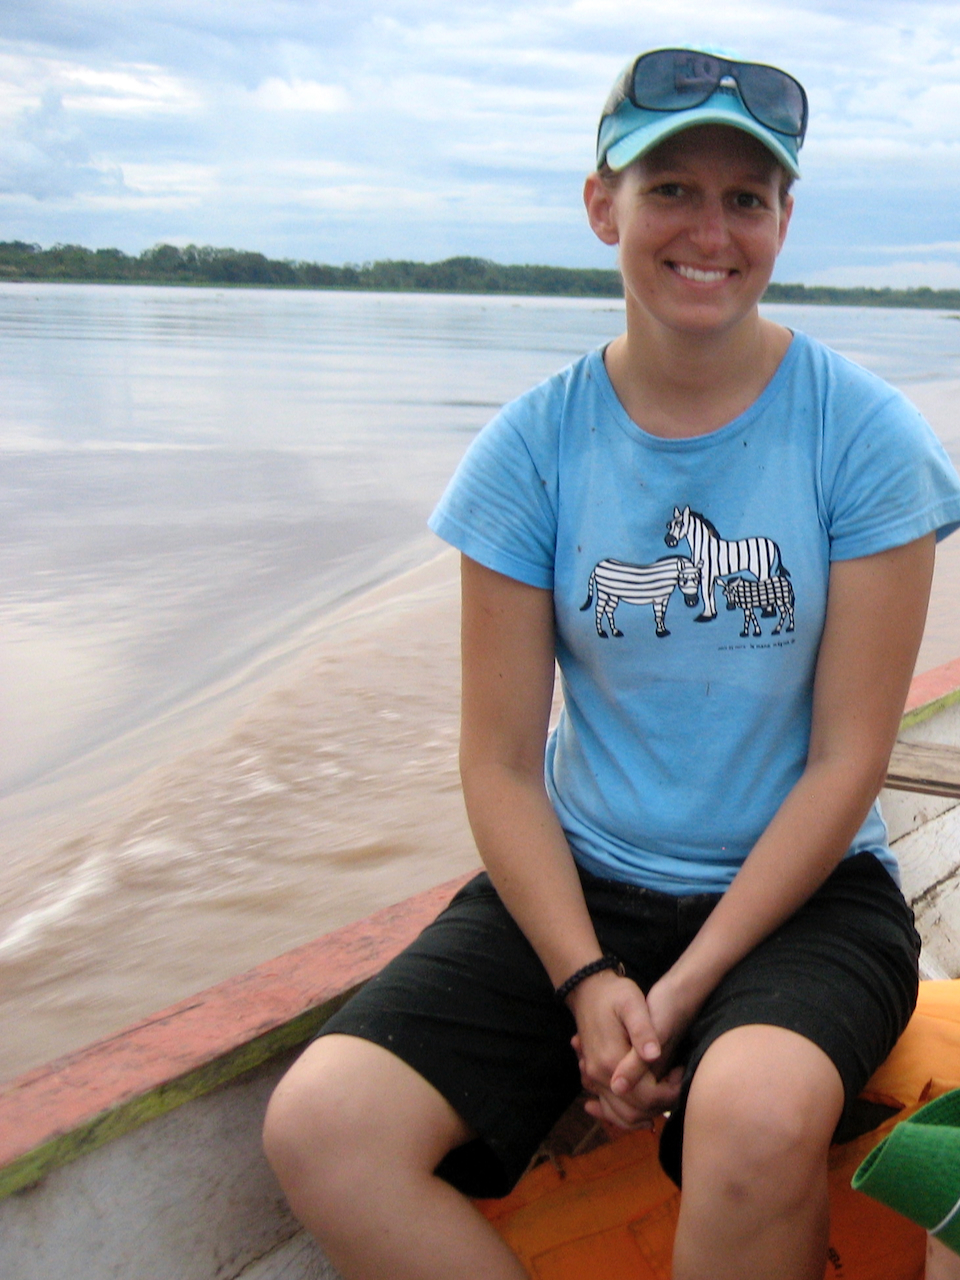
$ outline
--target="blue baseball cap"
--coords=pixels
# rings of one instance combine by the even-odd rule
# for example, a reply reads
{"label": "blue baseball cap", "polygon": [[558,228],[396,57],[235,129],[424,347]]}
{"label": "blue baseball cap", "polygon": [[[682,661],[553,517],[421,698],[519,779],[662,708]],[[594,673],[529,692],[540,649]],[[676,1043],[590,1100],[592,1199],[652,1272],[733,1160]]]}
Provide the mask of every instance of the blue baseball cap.
{"label": "blue baseball cap", "polygon": [[[806,127],[807,110],[806,95],[797,80],[776,68],[742,61],[707,50],[671,49],[652,51],[633,60],[616,80],[601,115],[597,144],[597,165],[620,171],[666,139],[694,126],[710,124],[732,126],[756,138],[769,150],[788,173],[799,178],[798,154]],[[651,84],[646,87],[643,72],[649,67]],[[647,98],[666,104],[651,109]],[[682,105],[685,95],[694,99],[692,106]]]}

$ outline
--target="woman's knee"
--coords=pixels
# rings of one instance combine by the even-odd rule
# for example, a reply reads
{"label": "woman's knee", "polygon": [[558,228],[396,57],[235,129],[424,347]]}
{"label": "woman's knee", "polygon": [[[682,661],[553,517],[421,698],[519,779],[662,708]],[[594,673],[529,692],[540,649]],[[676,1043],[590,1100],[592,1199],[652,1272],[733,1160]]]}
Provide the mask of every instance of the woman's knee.
{"label": "woman's knee", "polygon": [[284,1190],[307,1183],[325,1186],[331,1194],[339,1186],[349,1191],[350,1182],[368,1183],[374,1171],[402,1165],[431,1172],[446,1152],[471,1136],[468,1129],[441,1095],[409,1066],[379,1046],[348,1036],[327,1036],[313,1043],[280,1081],[269,1103],[264,1124],[264,1149]]}
{"label": "woman's knee", "polygon": [[321,1165],[343,1136],[342,1126],[351,1127],[350,1111],[352,1100],[359,1097],[343,1088],[343,1070],[335,1041],[331,1039],[312,1044],[280,1081],[269,1102],[263,1128],[264,1150],[282,1185],[300,1173],[306,1163]]}
{"label": "woman's knee", "polygon": [[685,1119],[683,1169],[685,1189],[691,1179],[708,1179],[717,1195],[725,1187],[731,1201],[790,1199],[809,1194],[812,1183],[825,1176],[827,1150],[843,1105],[843,1087],[837,1070],[824,1052],[799,1035],[772,1026],[742,1027],[719,1038],[704,1055],[691,1084]]}

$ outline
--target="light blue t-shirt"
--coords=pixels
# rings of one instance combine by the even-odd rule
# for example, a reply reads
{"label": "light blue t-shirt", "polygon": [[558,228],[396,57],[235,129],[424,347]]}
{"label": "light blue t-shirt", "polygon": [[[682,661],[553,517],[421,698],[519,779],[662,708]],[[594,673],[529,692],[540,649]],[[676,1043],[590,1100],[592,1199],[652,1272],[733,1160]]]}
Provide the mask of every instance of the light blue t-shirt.
{"label": "light blue t-shirt", "polygon": [[[621,406],[597,350],[505,407],[471,445],[429,523],[436,533],[479,563],[527,584],[553,590],[564,709],[546,750],[547,788],[575,856],[591,872],[675,894],[724,890],[804,768],[808,746],[814,669],[824,618],[830,562],[878,553],[936,530],[941,538],[960,525],[960,482],[946,454],[919,413],[894,388],[799,332],[770,383],[748,411],[719,430],[691,439],[663,439],[641,431]],[[874,805],[850,851],[870,850],[897,875],[880,810]]]}

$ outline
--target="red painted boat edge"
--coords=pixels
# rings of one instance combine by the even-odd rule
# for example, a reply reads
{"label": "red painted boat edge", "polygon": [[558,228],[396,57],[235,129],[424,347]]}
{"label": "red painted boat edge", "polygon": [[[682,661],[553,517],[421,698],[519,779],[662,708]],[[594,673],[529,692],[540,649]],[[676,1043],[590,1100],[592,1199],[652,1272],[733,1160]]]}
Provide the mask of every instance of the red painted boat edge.
{"label": "red painted boat edge", "polygon": [[913,677],[905,707],[905,723],[915,722],[956,701],[960,701],[960,657]]}
{"label": "red painted boat edge", "polygon": [[[304,1043],[348,994],[372,976],[428,923],[469,876],[463,876],[343,927],[160,1012],[120,1032],[0,1085],[0,1198],[33,1183],[51,1170],[148,1120],[249,1071],[280,1050]],[[906,705],[905,723],[915,722],[960,699],[960,658],[914,677]]]}
{"label": "red painted boat edge", "polygon": [[348,994],[376,973],[432,920],[469,876],[462,876],[330,933],[162,1011],[110,1037],[26,1073],[0,1086],[0,1198],[35,1182],[47,1172],[182,1103],[250,1070],[278,1051],[305,1042]]}

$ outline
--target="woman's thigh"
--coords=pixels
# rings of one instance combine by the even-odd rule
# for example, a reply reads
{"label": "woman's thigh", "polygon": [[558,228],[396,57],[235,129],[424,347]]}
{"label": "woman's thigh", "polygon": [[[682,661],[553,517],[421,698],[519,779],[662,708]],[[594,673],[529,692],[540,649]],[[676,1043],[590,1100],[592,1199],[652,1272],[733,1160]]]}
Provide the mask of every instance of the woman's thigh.
{"label": "woman's thigh", "polygon": [[366,1165],[397,1169],[402,1166],[431,1172],[448,1151],[473,1137],[472,1132],[440,1093],[396,1056],[376,1045],[353,1037],[331,1035],[310,1045],[282,1079],[270,1101],[265,1126],[265,1144],[277,1171],[294,1185],[306,1183],[315,1177],[329,1178],[331,1167],[340,1172],[353,1161],[359,1171]]}
{"label": "woman's thigh", "polygon": [[442,1096],[474,1137],[453,1150],[438,1171],[467,1195],[505,1195],[522,1173],[542,1139],[580,1090],[578,1063],[570,1044],[576,1026],[567,1008],[555,1001],[551,983],[537,956],[500,901],[486,876],[479,876],[462,890],[448,907],[426,930],[325,1025],[318,1046],[328,1037],[355,1037],[397,1057]]}
{"label": "woman's thigh", "polygon": [[[844,861],[808,903],[744,959],[719,984],[694,1023],[682,1050],[687,1068],[684,1092],[664,1131],[660,1157],[668,1173],[679,1183],[686,1099],[697,1069],[711,1045],[733,1029],[752,1025],[778,1027],[804,1038],[824,1053],[836,1070],[843,1085],[844,1117],[869,1078],[893,1048],[913,1010],[917,994],[919,943],[910,910],[893,881],[876,859],[866,853]],[[749,1077],[744,1088],[750,1093]]]}

